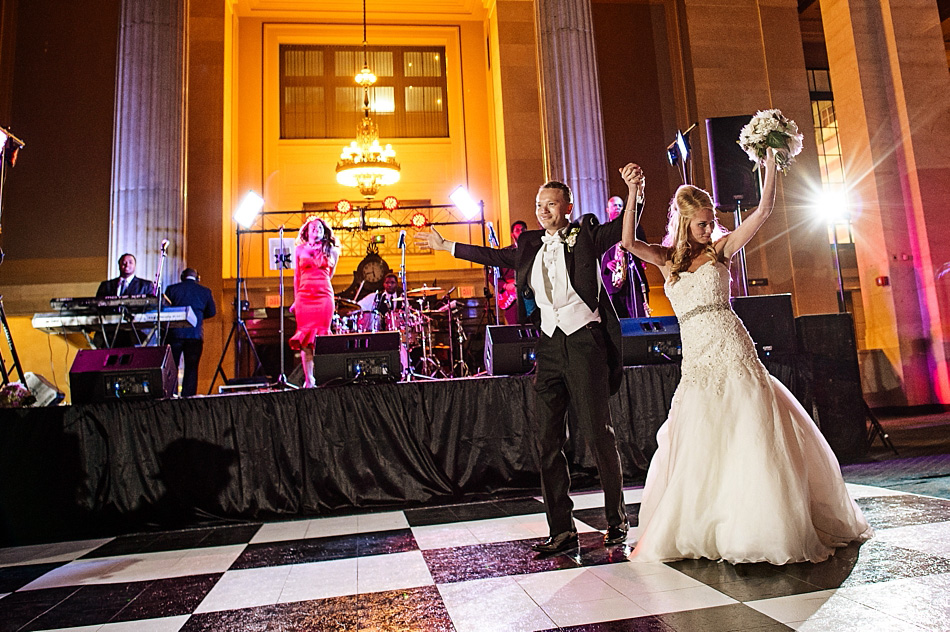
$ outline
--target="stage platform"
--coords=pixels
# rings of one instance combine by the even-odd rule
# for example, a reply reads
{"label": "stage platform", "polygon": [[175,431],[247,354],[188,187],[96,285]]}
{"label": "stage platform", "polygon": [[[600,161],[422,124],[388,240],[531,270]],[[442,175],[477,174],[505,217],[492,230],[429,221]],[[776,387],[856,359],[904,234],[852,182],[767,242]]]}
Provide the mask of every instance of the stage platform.
{"label": "stage platform", "polygon": [[[66,529],[72,538],[127,532],[153,526],[182,526],[202,519],[265,519],[417,506],[501,496],[539,488],[534,425],[534,387],[530,376],[406,382],[161,400],[123,401],[86,405],[0,411],[0,546],[57,540]],[[626,483],[640,483],[656,446],[655,433],[666,417],[679,376],[678,364],[626,367],[621,391],[610,400]],[[843,463],[863,454],[864,437],[821,422],[836,416],[816,405],[810,365],[802,356],[789,356],[765,364],[819,419],[822,430]],[[594,460],[584,437],[573,430],[567,447],[573,473],[595,473]]]}

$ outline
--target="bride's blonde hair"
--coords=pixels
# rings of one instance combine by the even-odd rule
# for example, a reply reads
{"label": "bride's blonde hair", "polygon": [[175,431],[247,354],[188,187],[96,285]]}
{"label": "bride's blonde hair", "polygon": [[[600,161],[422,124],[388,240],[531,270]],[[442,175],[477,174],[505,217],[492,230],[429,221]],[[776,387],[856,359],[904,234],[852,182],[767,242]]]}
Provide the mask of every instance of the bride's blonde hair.
{"label": "bride's blonde hair", "polygon": [[707,191],[691,185],[681,185],[677,190],[671,202],[668,217],[667,232],[661,244],[669,248],[668,255],[671,265],[670,283],[674,283],[679,280],[680,273],[689,268],[693,260],[689,243],[689,224],[699,211],[707,209],[712,210],[715,223],[710,243],[706,245],[702,252],[714,260],[719,259],[713,244],[728,232],[718,221],[713,200]]}

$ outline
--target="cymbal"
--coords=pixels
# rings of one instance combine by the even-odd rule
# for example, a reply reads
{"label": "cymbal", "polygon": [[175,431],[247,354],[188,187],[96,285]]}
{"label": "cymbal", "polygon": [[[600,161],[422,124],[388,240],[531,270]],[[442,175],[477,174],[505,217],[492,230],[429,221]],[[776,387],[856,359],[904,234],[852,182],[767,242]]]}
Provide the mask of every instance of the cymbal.
{"label": "cymbal", "polygon": [[438,287],[423,287],[411,290],[406,293],[413,296],[434,296],[439,294],[442,292],[442,288]]}
{"label": "cymbal", "polygon": [[351,300],[336,295],[335,300],[335,311],[344,314],[348,314],[355,311],[359,311],[361,308],[359,304]]}

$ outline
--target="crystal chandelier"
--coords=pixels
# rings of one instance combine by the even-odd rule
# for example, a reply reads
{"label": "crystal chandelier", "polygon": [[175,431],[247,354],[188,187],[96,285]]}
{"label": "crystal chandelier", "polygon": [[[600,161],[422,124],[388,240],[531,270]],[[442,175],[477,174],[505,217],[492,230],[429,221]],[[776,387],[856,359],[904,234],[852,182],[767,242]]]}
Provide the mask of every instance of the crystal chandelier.
{"label": "crystal chandelier", "polygon": [[356,139],[343,148],[336,170],[338,182],[345,186],[358,187],[362,195],[367,199],[374,198],[380,187],[393,184],[400,179],[400,165],[395,159],[395,152],[389,143],[384,147],[380,145],[377,125],[370,117],[369,87],[375,83],[377,79],[368,66],[367,56],[366,19],[366,0],[363,0],[363,46],[364,66],[355,78],[357,84],[364,89],[363,118],[357,129]]}

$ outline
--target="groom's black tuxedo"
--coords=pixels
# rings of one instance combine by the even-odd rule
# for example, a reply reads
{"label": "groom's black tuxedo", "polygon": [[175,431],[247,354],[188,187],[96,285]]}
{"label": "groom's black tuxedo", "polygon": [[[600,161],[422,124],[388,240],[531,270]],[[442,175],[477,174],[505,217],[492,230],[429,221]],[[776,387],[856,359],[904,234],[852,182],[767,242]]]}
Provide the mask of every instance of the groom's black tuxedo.
{"label": "groom's black tuxedo", "polygon": [[[622,494],[622,472],[610,415],[609,396],[618,390],[622,374],[619,322],[607,292],[600,287],[600,260],[605,251],[621,240],[622,216],[602,226],[593,215],[585,215],[562,231],[564,264],[572,289],[590,310],[599,314],[601,322],[590,322],[569,334],[557,327],[550,336],[543,333],[536,347],[537,371],[536,375],[538,438],[542,491],[551,537],[574,532],[569,472],[563,448],[567,438],[566,413],[569,405],[573,410],[580,430],[590,438],[604,492],[607,525],[626,532],[627,519]],[[458,258],[491,266],[513,268],[516,272],[520,322],[541,323],[541,312],[535,300],[535,291],[530,284],[535,263],[543,246],[542,230],[522,232],[515,249],[494,249],[456,243],[454,253]]]}
{"label": "groom's black tuxedo", "polygon": [[[577,293],[591,310],[599,309],[600,316],[608,334],[608,364],[610,371],[610,393],[614,393],[619,389],[622,372],[622,360],[620,350],[621,333],[618,319],[608,293],[600,288],[600,260],[605,252],[620,241],[623,215],[601,226],[595,216],[587,214],[561,231],[565,235],[570,235],[573,229],[578,229],[573,247],[565,247],[565,261],[571,284]],[[543,230],[532,230],[521,233],[516,248],[496,249],[456,243],[455,257],[485,265],[516,269],[519,321],[540,324],[540,313],[536,306],[533,291],[529,284],[534,263],[542,244]]]}

